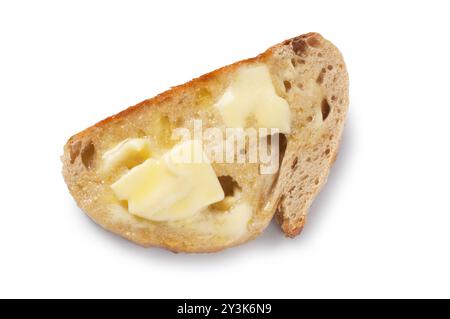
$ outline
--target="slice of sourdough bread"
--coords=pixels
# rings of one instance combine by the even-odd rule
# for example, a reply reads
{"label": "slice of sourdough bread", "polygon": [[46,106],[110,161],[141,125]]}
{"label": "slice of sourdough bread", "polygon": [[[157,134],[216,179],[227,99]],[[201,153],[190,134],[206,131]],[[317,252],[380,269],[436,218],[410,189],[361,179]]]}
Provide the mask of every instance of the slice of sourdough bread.
{"label": "slice of sourdough bread", "polygon": [[[157,246],[180,252],[212,252],[243,243],[256,237],[264,230],[275,214],[285,234],[292,237],[300,232],[305,222],[307,211],[312,201],[325,182],[332,164],[336,156],[348,106],[348,78],[343,58],[336,47],[316,33],[309,33],[283,42],[270,48],[259,56],[221,68],[140,103],[102,121],[71,137],[65,146],[62,158],[64,179],[77,203],[93,220],[105,228],[143,246]],[[225,163],[211,162],[211,166],[221,185],[225,198],[200,209],[196,214],[183,218],[173,219],[169,218],[149,219],[130,213],[131,205],[114,191],[112,185],[151,158],[160,158],[174,147],[178,141],[171,138],[174,129],[181,127],[192,129],[194,120],[202,120],[203,129],[218,128],[223,131],[228,126],[217,105],[242,72],[260,66],[266,67],[276,95],[286,101],[290,112],[289,129],[280,134],[280,168],[275,174],[261,174],[259,163]],[[148,150],[144,152],[135,150],[127,153],[128,159],[116,158],[113,166],[105,163],[107,156],[131,139],[135,141],[145,141]],[[246,128],[254,123],[250,116],[245,123]],[[242,152],[246,154],[249,150],[246,143]]]}

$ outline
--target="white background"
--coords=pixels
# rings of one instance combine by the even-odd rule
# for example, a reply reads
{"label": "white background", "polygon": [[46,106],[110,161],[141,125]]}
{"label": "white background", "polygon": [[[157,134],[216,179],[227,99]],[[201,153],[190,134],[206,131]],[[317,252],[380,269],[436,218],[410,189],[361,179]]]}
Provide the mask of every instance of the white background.
{"label": "white background", "polygon": [[[449,101],[450,47],[448,36],[450,28],[447,1],[268,1],[253,1],[1,1],[0,6],[0,78],[1,142],[0,297],[116,297],[181,298],[210,297],[286,298],[303,297],[450,297],[450,240],[449,167],[450,105]],[[331,173],[328,183],[311,208],[308,222],[302,234],[294,240],[285,238],[274,223],[258,240],[220,253],[197,255],[175,254],[159,249],[144,249],[107,232],[96,225],[77,208],[62,179],[59,156],[66,141],[71,135],[124,108],[220,66],[258,54],[276,42],[310,31],[320,32],[340,48],[346,60],[350,77],[351,104],[340,155]]]}

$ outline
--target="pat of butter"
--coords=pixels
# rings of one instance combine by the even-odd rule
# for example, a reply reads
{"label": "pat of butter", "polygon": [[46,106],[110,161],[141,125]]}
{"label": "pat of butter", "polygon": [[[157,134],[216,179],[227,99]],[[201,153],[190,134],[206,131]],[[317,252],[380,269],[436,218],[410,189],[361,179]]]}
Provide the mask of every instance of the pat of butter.
{"label": "pat of butter", "polygon": [[265,64],[251,67],[244,67],[240,69],[230,85],[215,105],[219,110],[226,126],[231,127],[245,127],[248,116],[253,115],[256,120],[256,124],[258,128],[278,128],[281,133],[290,133],[290,110],[287,101],[276,94],[269,70]]}
{"label": "pat of butter", "polygon": [[112,169],[121,164],[125,164],[129,168],[130,168],[140,163],[151,156],[150,146],[150,142],[146,139],[138,138],[129,138],[120,143],[112,149],[104,153],[102,157],[103,161],[103,165],[102,167],[104,171],[108,171]]}
{"label": "pat of butter", "polygon": [[171,221],[184,219],[193,216],[210,204],[220,201],[224,198],[224,192],[212,167],[202,150],[202,144],[197,141],[191,140],[178,145],[158,159],[148,159],[143,163],[133,168],[111,186],[118,199],[128,201],[128,212],[143,218],[155,221]]}

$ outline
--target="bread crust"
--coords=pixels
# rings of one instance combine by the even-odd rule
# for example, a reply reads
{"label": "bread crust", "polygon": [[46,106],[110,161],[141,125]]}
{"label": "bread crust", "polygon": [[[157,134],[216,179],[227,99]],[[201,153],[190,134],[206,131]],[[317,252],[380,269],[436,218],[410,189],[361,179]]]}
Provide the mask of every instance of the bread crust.
{"label": "bread crust", "polygon": [[112,123],[117,120],[125,118],[143,106],[154,105],[158,105],[166,100],[179,95],[182,92],[194,86],[210,80],[217,76],[218,74],[226,72],[231,72],[243,65],[255,62],[262,62],[266,56],[270,54],[272,47],[263,53],[255,57],[250,58],[235,62],[235,63],[222,67],[210,72],[193,79],[183,84],[177,85],[151,98],[147,99],[125,109],[114,115],[108,117],[100,121],[80,132],[72,136],[68,141],[68,142],[83,138],[86,135],[94,128],[101,127],[107,124]]}
{"label": "bread crust", "polygon": [[310,49],[320,52],[325,44],[328,50],[333,50],[333,56],[341,67],[339,71],[342,89],[340,111],[340,123],[329,129],[334,132],[333,146],[330,152],[332,156],[336,155],[348,105],[348,80],[344,62],[338,50],[329,42],[316,33],[309,33],[285,41],[272,47],[255,57],[247,59],[228,65],[194,79],[184,84],[176,86],[152,98],[143,101],[101,121],[71,137],[64,147],[64,153],[62,157],[64,178],[72,195],[81,209],[85,211],[94,221],[106,229],[143,246],[161,247],[176,252],[213,252],[238,245],[255,238],[265,229],[274,214],[285,234],[290,237],[294,237],[300,233],[305,223],[307,211],[312,200],[320,190],[326,180],[332,161],[320,167],[320,174],[324,176],[314,188],[306,193],[299,190],[296,195],[303,199],[300,203],[287,202],[286,198],[290,196],[288,188],[292,184],[285,182],[289,179],[286,167],[291,167],[293,159],[291,155],[300,149],[293,150],[288,147],[289,153],[283,158],[280,171],[275,184],[270,187],[271,192],[267,197],[272,204],[269,210],[264,212],[259,212],[258,220],[253,222],[256,226],[252,227],[245,235],[234,241],[226,243],[222,242],[203,244],[194,240],[186,240],[186,237],[180,237],[176,234],[169,234],[159,235],[157,226],[148,228],[136,227],[135,222],[118,222],[110,218],[107,212],[103,211],[96,201],[92,199],[97,189],[101,189],[100,181],[91,179],[89,173],[89,164],[83,155],[89,145],[104,128],[115,126],[142,111],[158,107],[222,77],[227,74],[231,74],[242,66],[257,63],[265,63],[281,50],[291,50],[300,58],[306,57]]}

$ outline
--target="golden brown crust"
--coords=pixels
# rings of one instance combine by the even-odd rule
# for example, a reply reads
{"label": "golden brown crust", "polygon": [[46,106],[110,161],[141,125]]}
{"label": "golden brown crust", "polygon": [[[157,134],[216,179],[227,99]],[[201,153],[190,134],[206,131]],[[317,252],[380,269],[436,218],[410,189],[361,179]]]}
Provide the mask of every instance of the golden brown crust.
{"label": "golden brown crust", "polygon": [[260,62],[264,61],[266,56],[270,55],[271,51],[275,46],[255,57],[242,60],[215,70],[200,76],[180,85],[175,86],[153,97],[140,102],[138,104],[131,106],[124,110],[114,115],[108,117],[96,123],[90,127],[76,134],[69,139],[68,143],[72,142],[76,139],[81,139],[91,130],[96,127],[101,127],[107,124],[126,117],[140,108],[146,106],[157,105],[180,94],[183,91],[192,87],[192,86],[201,84],[202,82],[206,82],[214,78],[219,74],[225,72],[230,72],[245,64],[251,63],[259,61]]}

